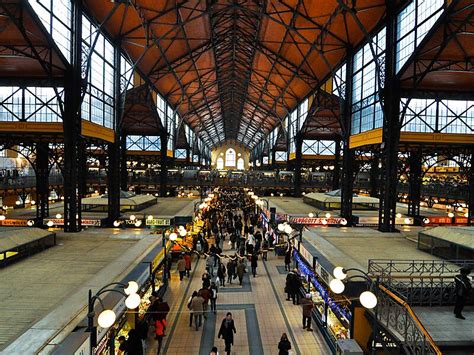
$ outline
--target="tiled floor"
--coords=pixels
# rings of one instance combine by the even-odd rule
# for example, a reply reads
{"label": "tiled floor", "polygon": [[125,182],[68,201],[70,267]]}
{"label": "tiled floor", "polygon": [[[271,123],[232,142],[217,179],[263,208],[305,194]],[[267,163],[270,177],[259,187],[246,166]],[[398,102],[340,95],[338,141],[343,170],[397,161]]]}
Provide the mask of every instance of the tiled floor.
{"label": "tiled floor", "polygon": [[[251,282],[251,288],[232,285],[233,292],[219,292],[217,302],[218,308],[216,316],[210,314],[202,327],[197,331],[189,326],[189,313],[186,307],[186,303],[193,291],[201,288],[201,276],[204,270],[204,260],[195,261],[195,270],[190,280],[180,282],[176,272],[172,272],[172,279],[165,297],[172,309],[168,317],[167,336],[164,341],[164,354],[209,354],[210,348],[214,345],[218,347],[219,353],[224,354],[224,341],[216,337],[222,320],[228,311],[232,312],[237,331],[234,340],[232,354],[278,354],[277,345],[283,332],[287,333],[292,344],[294,354],[308,355],[331,354],[322,336],[313,324],[314,332],[308,332],[302,329],[301,320],[301,307],[293,305],[287,301],[283,290],[286,275],[280,273],[278,266],[283,266],[283,260],[269,253],[269,259],[265,264],[260,260],[256,279],[251,276],[243,282]],[[147,354],[156,354],[156,342],[150,337]],[[224,243],[224,253],[230,254],[228,245]]]}

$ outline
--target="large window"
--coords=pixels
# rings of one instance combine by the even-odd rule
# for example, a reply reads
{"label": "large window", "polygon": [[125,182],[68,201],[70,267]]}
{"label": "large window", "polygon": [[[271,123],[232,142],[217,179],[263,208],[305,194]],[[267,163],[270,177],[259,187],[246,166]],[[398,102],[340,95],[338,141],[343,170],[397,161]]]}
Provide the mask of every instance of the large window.
{"label": "large window", "polygon": [[186,159],[187,154],[187,150],[185,149],[176,149],[175,152],[175,158],[178,159]]}
{"label": "large window", "polygon": [[30,4],[41,20],[46,29],[51,35],[57,45],[67,60],[71,61],[71,35],[72,9],[71,0],[29,0]]}
{"label": "large window", "polygon": [[126,140],[126,144],[127,150],[142,151],[160,151],[161,147],[160,136],[147,136],[133,135],[129,135]]}
{"label": "large window", "polygon": [[216,166],[217,170],[223,170],[224,168],[224,159],[222,157],[218,157],[216,162]]}
{"label": "large window", "polygon": [[43,87],[28,87],[24,88],[16,87],[0,87],[0,121],[18,121],[41,122],[61,122],[60,102],[57,96],[61,97],[64,89],[58,88],[58,96],[53,88]]}
{"label": "large window", "polygon": [[276,151],[275,154],[275,158],[276,162],[283,162],[287,161],[287,152],[283,151]]}
{"label": "large window", "polygon": [[[88,83],[86,92],[82,106],[82,118],[102,126],[110,128],[114,128],[114,73],[115,69],[114,60],[114,47],[101,33],[97,34],[98,28],[88,20],[84,15],[82,21],[83,50],[87,53],[92,50],[90,68],[88,75]],[[94,42],[97,35],[95,46],[91,48]]]}
{"label": "large window", "polygon": [[386,41],[385,37],[386,31],[384,27],[373,39],[371,46],[370,42],[364,45],[354,56],[353,71],[354,71],[352,93],[352,122],[351,133],[355,134],[377,128],[382,127],[383,123],[383,114],[378,93],[379,89],[376,61],[381,64],[384,59]]}
{"label": "large window", "polygon": [[474,101],[456,100],[413,99],[409,100],[403,97],[401,104],[401,111],[406,110],[403,120],[402,130],[414,132],[432,132],[451,133],[474,134]]}
{"label": "large window", "polygon": [[335,155],[335,142],[327,140],[303,140],[302,153],[304,155]]}
{"label": "large window", "polygon": [[243,158],[238,158],[237,163],[237,169],[239,170],[243,170],[245,169],[245,165],[244,160]]}
{"label": "large window", "polygon": [[401,11],[397,19],[397,61],[396,66],[397,72],[403,66],[415,49],[420,43],[442,13],[445,0],[413,0],[410,4]]}
{"label": "large window", "polygon": [[228,167],[235,167],[236,165],[236,153],[234,149],[231,148],[227,149],[227,150],[225,154],[225,166]]}

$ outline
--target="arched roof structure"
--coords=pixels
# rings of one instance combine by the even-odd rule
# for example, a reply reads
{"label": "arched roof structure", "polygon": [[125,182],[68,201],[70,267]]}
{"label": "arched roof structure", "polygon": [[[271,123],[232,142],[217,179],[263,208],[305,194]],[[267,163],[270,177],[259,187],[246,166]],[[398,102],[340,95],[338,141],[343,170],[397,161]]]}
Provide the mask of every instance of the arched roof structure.
{"label": "arched roof structure", "polygon": [[120,41],[123,49],[137,65],[138,69],[177,111],[182,118],[210,147],[234,138],[251,148],[283,120],[299,103],[329,77],[345,57],[349,48],[356,46],[380,23],[386,12],[386,0],[329,0],[316,2],[312,0],[188,0],[172,1],[132,0],[126,1],[84,0],[85,7],[92,17],[102,24],[111,36]]}

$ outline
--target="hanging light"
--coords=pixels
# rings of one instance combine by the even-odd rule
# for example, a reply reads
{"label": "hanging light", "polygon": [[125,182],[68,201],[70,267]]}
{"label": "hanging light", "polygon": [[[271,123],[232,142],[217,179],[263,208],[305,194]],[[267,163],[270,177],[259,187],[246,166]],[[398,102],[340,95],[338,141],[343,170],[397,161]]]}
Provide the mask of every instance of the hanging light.
{"label": "hanging light", "polygon": [[328,223],[329,222],[325,219],[324,219],[320,222],[324,225],[327,225]]}
{"label": "hanging light", "polygon": [[345,218],[343,218],[340,220],[340,224],[343,226],[346,226],[348,222],[347,221]]}
{"label": "hanging light", "polygon": [[283,232],[285,229],[285,224],[281,223],[277,225],[277,227],[280,232]]}
{"label": "hanging light", "polygon": [[147,221],[148,220],[150,221],[154,219],[153,215],[148,215],[147,217]]}
{"label": "hanging light", "polygon": [[61,219],[62,215],[59,213],[58,214],[57,213],[55,217],[57,218],[55,219]]}
{"label": "hanging light", "polygon": [[118,220],[117,220],[113,222],[114,227],[119,227],[121,224],[122,223]]}
{"label": "hanging light", "polygon": [[31,200],[30,204],[33,205],[37,204],[36,203],[36,201],[35,200]]}
{"label": "hanging light", "polygon": [[342,280],[346,278],[347,276],[347,274],[345,272],[343,267],[339,266],[335,268],[334,267],[333,273],[334,277],[339,280]]}
{"label": "hanging light", "polygon": [[340,280],[338,279],[333,279],[332,281],[331,279],[330,286],[329,284],[331,290],[336,294],[340,294],[344,291],[345,287],[344,283]]}
{"label": "hanging light", "polygon": [[373,309],[377,304],[377,299],[375,295],[375,294],[370,291],[365,291],[361,293],[360,298],[359,298],[362,305],[363,306],[368,309]]}
{"label": "hanging light", "polygon": [[453,212],[449,212],[448,215],[449,218],[453,218],[455,216]]}
{"label": "hanging light", "polygon": [[18,200],[14,203],[18,206],[21,204],[21,201]]}
{"label": "hanging light", "polygon": [[174,232],[172,232],[169,236],[169,240],[174,241],[177,239],[177,234]]}
{"label": "hanging light", "polygon": [[293,232],[293,228],[288,224],[284,227],[284,232],[287,234],[291,234]]}
{"label": "hanging light", "polygon": [[54,222],[50,220],[47,222],[47,226],[49,227],[53,227],[54,226]]}
{"label": "hanging light", "polygon": [[132,214],[133,215],[130,215],[129,219],[132,221],[136,220],[136,216]]}
{"label": "hanging light", "polygon": [[181,237],[185,237],[187,235],[187,231],[184,229],[180,230],[179,229],[179,234]]}
{"label": "hanging light", "polygon": [[0,215],[0,221],[4,221],[6,218],[6,216],[4,215]]}
{"label": "hanging light", "polygon": [[329,212],[325,214],[326,219],[327,218],[331,218],[331,214]]}
{"label": "hanging light", "polygon": [[140,227],[142,225],[142,221],[141,220],[137,220],[134,225],[136,226],[134,227]]}
{"label": "hanging light", "polygon": [[30,227],[34,226],[34,221],[30,220],[28,220],[27,223],[28,226]]}
{"label": "hanging light", "polygon": [[98,323],[101,328],[108,328],[112,326],[115,322],[116,318],[116,313],[112,310],[103,310],[99,315],[98,319]]}
{"label": "hanging light", "polygon": [[423,218],[423,223],[425,224],[429,224],[430,223],[430,219],[428,218]]}
{"label": "hanging light", "polygon": [[310,212],[309,214],[308,212],[308,217],[311,218],[315,217],[314,216],[314,213]]}
{"label": "hanging light", "polygon": [[402,216],[402,214],[400,213],[396,213],[396,218],[401,218]]}

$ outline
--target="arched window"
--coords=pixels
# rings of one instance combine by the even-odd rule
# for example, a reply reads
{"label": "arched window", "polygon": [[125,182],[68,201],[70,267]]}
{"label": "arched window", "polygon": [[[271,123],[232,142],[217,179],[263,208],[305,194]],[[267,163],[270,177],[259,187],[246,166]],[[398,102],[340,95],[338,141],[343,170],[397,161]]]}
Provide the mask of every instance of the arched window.
{"label": "arched window", "polygon": [[244,160],[243,158],[239,158],[237,161],[237,169],[240,170],[244,170],[245,168]]}
{"label": "arched window", "polygon": [[235,167],[236,165],[236,153],[234,149],[230,148],[226,151],[225,160],[225,166]]}
{"label": "arched window", "polygon": [[216,166],[217,170],[223,170],[224,168],[224,159],[221,157],[219,157],[216,162]]}

